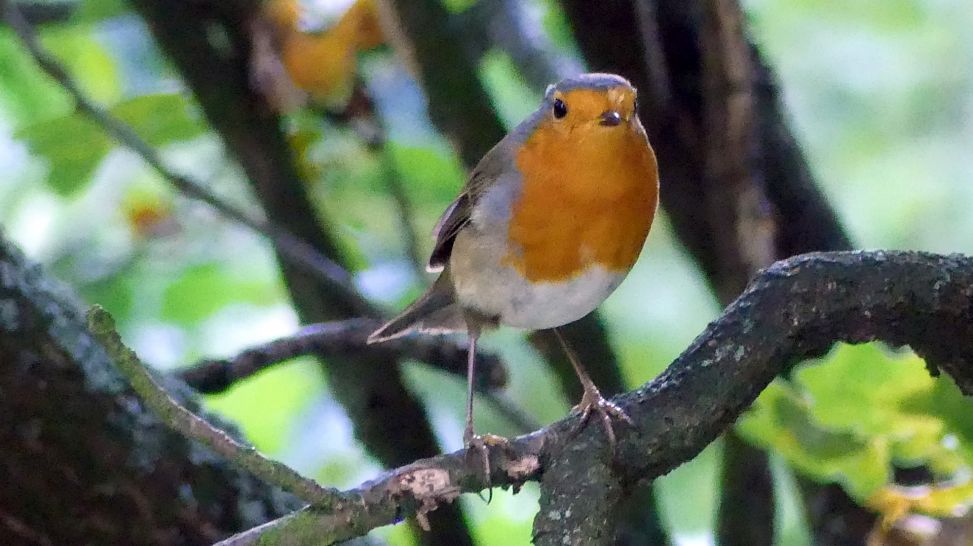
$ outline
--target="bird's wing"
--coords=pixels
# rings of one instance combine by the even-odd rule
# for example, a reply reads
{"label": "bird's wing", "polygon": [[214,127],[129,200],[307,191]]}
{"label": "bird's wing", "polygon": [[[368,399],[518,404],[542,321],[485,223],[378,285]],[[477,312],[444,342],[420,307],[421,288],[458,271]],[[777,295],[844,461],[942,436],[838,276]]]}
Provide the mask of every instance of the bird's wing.
{"label": "bird's wing", "polygon": [[504,171],[508,158],[504,152],[506,148],[504,139],[488,152],[475,167],[466,185],[461,193],[446,209],[433,230],[435,245],[427,265],[427,270],[434,272],[442,270],[449,261],[455,238],[462,229],[469,224],[472,213],[480,198],[492,185]]}

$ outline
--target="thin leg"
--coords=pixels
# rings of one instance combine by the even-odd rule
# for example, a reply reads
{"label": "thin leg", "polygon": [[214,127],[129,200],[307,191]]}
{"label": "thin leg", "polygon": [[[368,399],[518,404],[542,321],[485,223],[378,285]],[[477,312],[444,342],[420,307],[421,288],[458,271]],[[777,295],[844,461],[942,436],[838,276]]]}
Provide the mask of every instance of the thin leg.
{"label": "thin leg", "polygon": [[464,434],[464,444],[468,447],[471,445],[475,437],[473,423],[473,405],[474,393],[475,361],[476,349],[479,333],[473,329],[470,329],[469,336],[468,358],[467,383],[466,424]]}
{"label": "thin leg", "polygon": [[484,480],[489,490],[488,496],[485,500],[489,503],[492,498],[492,491],[489,452],[488,445],[503,445],[509,442],[504,438],[488,434],[483,436],[474,434],[473,413],[475,366],[477,341],[480,333],[479,329],[471,326],[469,330],[469,343],[468,354],[466,423],[464,433],[464,445],[469,453],[479,453],[483,464]]}
{"label": "thin leg", "polygon": [[581,364],[577,356],[565,340],[558,328],[553,328],[554,333],[572,365],[583,387],[584,393],[582,399],[577,407],[583,416],[579,428],[585,424],[593,412],[597,413],[608,438],[610,446],[614,450],[616,439],[611,420],[611,416],[633,425],[632,420],[621,408],[604,398]]}
{"label": "thin leg", "polygon": [[467,392],[466,423],[464,433],[464,444],[468,453],[475,452],[479,453],[482,461],[485,481],[489,489],[487,504],[492,498],[492,493],[489,454],[488,449],[483,439],[474,433],[473,414],[474,388],[476,349],[479,333],[478,329],[470,327],[469,332],[468,362],[467,371]]}

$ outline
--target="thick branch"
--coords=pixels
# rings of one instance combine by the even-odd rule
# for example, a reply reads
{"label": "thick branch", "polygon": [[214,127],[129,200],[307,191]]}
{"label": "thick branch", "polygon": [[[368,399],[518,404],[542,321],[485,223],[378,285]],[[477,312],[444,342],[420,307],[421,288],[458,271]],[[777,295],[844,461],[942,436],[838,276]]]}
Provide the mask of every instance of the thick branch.
{"label": "thick branch", "polygon": [[310,503],[329,508],[342,500],[338,492],[325,489],[312,480],[304,478],[295,471],[283,464],[265,457],[252,447],[245,446],[178,403],[159,385],[139,359],[135,352],[123,344],[116,330],[113,318],[102,308],[96,305],[89,310],[87,316],[88,328],[105,349],[117,368],[126,378],[145,404],[168,426],[189,439],[197,441],[255,476],[279,487]]}
{"label": "thick branch", "polygon": [[[623,490],[663,475],[693,457],[722,433],[774,378],[803,360],[825,354],[835,342],[861,343],[879,340],[896,346],[909,345],[935,370],[947,371],[966,394],[973,394],[973,258],[910,252],[841,252],[808,254],[782,261],[761,272],[747,290],[682,353],[658,378],[614,400],[633,418],[635,429],[619,427],[619,442],[612,460],[600,427],[589,426],[575,436],[577,413],[540,431],[513,440],[509,446],[490,446],[492,484],[504,486],[539,479],[543,485],[540,511],[535,524],[535,543],[542,546],[580,543],[576,539],[583,536],[586,544],[610,544],[613,537],[598,533],[612,518]],[[253,539],[262,533],[286,534],[293,526],[330,532],[336,540],[354,536],[455,497],[460,492],[477,492],[485,486],[477,456],[460,451],[411,464],[346,493],[361,496],[362,504],[350,504],[337,512],[291,516],[250,532]]]}
{"label": "thick branch", "polygon": [[[855,343],[880,340],[896,345],[909,345],[931,365],[949,372],[966,393],[973,391],[973,323],[969,309],[973,301],[973,258],[902,252],[810,254],[779,262],[759,275],[746,292],[725,311],[664,374],[648,385],[624,397],[626,408],[639,424],[639,436],[628,435],[620,440],[620,483],[652,478],[671,469],[674,462],[689,459],[724,430],[774,377],[805,358],[821,355],[836,341]],[[583,499],[554,494],[542,500],[544,506],[563,515]],[[546,492],[557,492],[563,476],[545,472]],[[565,454],[592,468],[583,450],[569,450]],[[562,519],[560,527],[569,534],[575,526]],[[588,497],[582,500],[587,506],[602,504]],[[596,438],[589,436],[593,449],[600,449]]]}
{"label": "thick branch", "polygon": [[[208,449],[173,432],[145,408],[114,367],[104,346],[86,329],[80,305],[66,289],[25,258],[0,235],[0,467],[0,534],[6,543],[57,544],[206,544],[299,507],[297,501],[224,460]],[[180,403],[231,433],[232,427],[201,411],[190,390],[175,380],[166,388]]]}

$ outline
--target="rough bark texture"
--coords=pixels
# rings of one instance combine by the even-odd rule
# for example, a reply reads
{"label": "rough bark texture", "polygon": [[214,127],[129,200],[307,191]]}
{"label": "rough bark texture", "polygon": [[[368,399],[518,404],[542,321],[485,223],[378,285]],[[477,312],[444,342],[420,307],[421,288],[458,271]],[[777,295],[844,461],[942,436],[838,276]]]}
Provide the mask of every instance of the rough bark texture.
{"label": "rough bark texture", "polygon": [[[147,411],[110,362],[105,351],[84,327],[83,309],[66,289],[24,258],[10,243],[0,237],[0,484],[0,542],[7,544],[155,544],[159,545],[204,544],[297,508],[298,502],[226,463],[208,450],[171,431]],[[185,385],[169,381],[168,390],[190,409],[199,409]],[[232,432],[232,427],[207,416],[209,420]]]}
{"label": "rough bark texture", "polygon": [[[578,481],[602,476],[612,466],[621,485],[658,476],[672,469],[676,461],[689,460],[726,428],[778,373],[783,373],[799,361],[824,354],[837,340],[852,343],[882,340],[893,345],[910,345],[932,368],[950,373],[964,393],[973,394],[973,259],[959,256],[879,252],[859,253],[809,254],[777,263],[762,274],[661,376],[638,390],[619,399],[638,425],[638,434],[621,434],[615,464],[611,466],[591,426],[568,449],[558,452],[557,467],[574,471],[543,472],[541,509],[534,527],[542,532],[537,544],[557,544],[590,531],[586,518],[610,522],[611,507],[618,497],[617,489],[595,480],[587,488]],[[590,544],[608,544],[603,539]],[[591,453],[602,453],[600,460]]]}
{"label": "rough bark texture", "polygon": [[[773,379],[803,360],[821,356],[837,342],[858,343],[880,340],[895,346],[908,345],[924,358],[932,372],[946,371],[966,395],[973,395],[973,257],[907,252],[812,253],[781,261],[760,273],[746,291],[656,379],[613,400],[633,419],[633,427],[618,427],[619,441],[613,456],[603,440],[603,432],[597,424],[578,429],[580,417],[576,413],[546,428],[503,444],[490,444],[490,482],[495,486],[516,486],[528,480],[541,481],[541,507],[535,520],[534,539],[539,546],[574,544],[600,546],[614,543],[613,523],[625,490],[663,475],[695,456],[724,431]],[[236,544],[252,544],[262,536],[296,537],[290,544],[311,544],[310,539],[340,540],[415,513],[421,515],[464,492],[475,492],[487,486],[479,456],[461,450],[400,468],[341,495],[357,499],[326,513],[300,512],[244,534]]]}
{"label": "rough bark texture", "polygon": [[[259,5],[253,0],[181,2],[154,0],[131,0],[134,7],[144,16],[157,40],[194,92],[208,120],[224,140],[231,155],[241,164],[269,218],[339,263],[345,263],[336,243],[307,196],[304,183],[298,175],[278,119],[262,97],[251,90],[248,78],[249,24]],[[421,403],[405,387],[399,367],[373,357],[331,358],[325,366],[333,395],[342,403],[353,423],[356,436],[381,463],[393,468],[440,451]],[[313,278],[283,263],[284,277],[301,320],[306,323],[357,317],[352,295],[324,289]],[[432,532],[418,535],[423,544],[457,546],[471,543],[465,522],[456,506],[436,514]],[[227,37],[227,45],[211,39],[214,33]]]}

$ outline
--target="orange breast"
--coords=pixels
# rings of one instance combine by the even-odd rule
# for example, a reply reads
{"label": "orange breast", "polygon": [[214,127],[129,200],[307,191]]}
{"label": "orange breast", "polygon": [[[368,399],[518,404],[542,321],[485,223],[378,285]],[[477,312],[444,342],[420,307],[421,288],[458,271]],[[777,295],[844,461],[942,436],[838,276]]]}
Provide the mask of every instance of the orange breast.
{"label": "orange breast", "polygon": [[512,245],[505,262],[520,271],[527,279],[537,282],[566,280],[578,274],[591,265],[598,264],[612,271],[626,273],[638,257],[653,220],[658,201],[658,177],[655,156],[640,129],[626,125],[618,128],[579,127],[567,135],[539,127],[521,148],[515,161],[523,178],[521,193],[512,210],[508,236]]}

